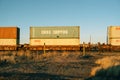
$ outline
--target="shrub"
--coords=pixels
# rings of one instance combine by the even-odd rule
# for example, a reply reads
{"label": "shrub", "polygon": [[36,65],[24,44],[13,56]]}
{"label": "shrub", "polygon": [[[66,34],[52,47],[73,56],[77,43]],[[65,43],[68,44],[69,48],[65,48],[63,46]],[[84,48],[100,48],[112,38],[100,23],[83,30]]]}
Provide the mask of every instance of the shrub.
{"label": "shrub", "polygon": [[[92,75],[94,79],[95,78],[98,77],[96,78],[101,77],[97,80],[101,80],[99,79],[103,77],[107,79],[107,80],[112,79],[118,79],[120,75],[120,56],[110,56],[112,57],[107,57],[97,60],[95,63],[99,65],[98,67],[94,67],[91,72],[91,77]],[[87,80],[91,80],[93,79],[89,79]]]}

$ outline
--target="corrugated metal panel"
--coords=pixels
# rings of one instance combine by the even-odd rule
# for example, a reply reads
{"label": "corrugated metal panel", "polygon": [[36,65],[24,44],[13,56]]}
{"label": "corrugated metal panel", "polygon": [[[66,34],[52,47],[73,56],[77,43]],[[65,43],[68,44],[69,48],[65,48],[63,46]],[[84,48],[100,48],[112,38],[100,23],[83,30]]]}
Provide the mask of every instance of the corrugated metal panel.
{"label": "corrugated metal panel", "polygon": [[108,43],[114,46],[120,46],[120,37],[119,39],[115,39],[113,38],[112,40],[112,38],[108,40],[110,42]]}
{"label": "corrugated metal panel", "polygon": [[18,39],[19,37],[19,29],[16,27],[0,27],[0,39]]}
{"label": "corrugated metal panel", "polygon": [[42,27],[38,26],[40,27],[30,27],[30,39],[44,39],[42,38],[47,39],[54,39],[69,38],[79,38],[79,33],[80,35],[79,30],[79,26],[55,26],[51,27],[53,26],[49,27]]}
{"label": "corrugated metal panel", "polygon": [[80,40],[78,39],[30,39],[30,45],[44,45],[44,43],[47,45],[79,45],[80,44]]}
{"label": "corrugated metal panel", "polygon": [[3,45],[3,46],[6,45],[16,45],[17,43],[16,39],[0,39],[0,46]]}
{"label": "corrugated metal panel", "polygon": [[111,26],[109,27],[108,28],[108,38],[120,38],[120,26]]}

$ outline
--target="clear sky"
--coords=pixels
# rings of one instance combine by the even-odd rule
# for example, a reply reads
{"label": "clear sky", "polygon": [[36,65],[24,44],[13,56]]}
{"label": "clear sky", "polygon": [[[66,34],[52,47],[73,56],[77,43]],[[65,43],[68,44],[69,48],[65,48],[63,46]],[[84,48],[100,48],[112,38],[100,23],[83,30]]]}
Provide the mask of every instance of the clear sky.
{"label": "clear sky", "polygon": [[90,40],[90,34],[92,43],[101,42],[101,43],[105,42],[106,44],[107,31],[107,27],[111,25],[120,25],[120,0],[0,0],[0,26],[17,26],[19,27],[21,31],[20,36],[20,43],[29,43],[29,27],[32,26],[80,26],[80,38],[81,38],[80,42],[89,42]]}

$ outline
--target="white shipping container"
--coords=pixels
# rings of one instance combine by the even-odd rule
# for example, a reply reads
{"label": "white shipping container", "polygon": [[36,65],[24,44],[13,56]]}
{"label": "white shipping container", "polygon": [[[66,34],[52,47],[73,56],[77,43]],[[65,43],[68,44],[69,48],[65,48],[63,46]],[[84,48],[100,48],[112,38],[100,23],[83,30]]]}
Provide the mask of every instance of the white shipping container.
{"label": "white shipping container", "polygon": [[108,39],[111,38],[120,38],[120,26],[112,26],[108,27]]}
{"label": "white shipping container", "polygon": [[45,45],[54,45],[52,46],[57,45],[79,45],[80,44],[80,40],[78,39],[30,39],[30,45],[36,46],[37,45],[44,45],[45,42]]}
{"label": "white shipping container", "polygon": [[0,46],[3,45],[1,46],[8,45],[16,45],[17,43],[16,39],[0,39]]}
{"label": "white shipping container", "polygon": [[120,46],[120,38],[118,39],[111,39],[113,38],[109,39],[108,43],[109,41],[109,45],[110,44],[114,46]]}

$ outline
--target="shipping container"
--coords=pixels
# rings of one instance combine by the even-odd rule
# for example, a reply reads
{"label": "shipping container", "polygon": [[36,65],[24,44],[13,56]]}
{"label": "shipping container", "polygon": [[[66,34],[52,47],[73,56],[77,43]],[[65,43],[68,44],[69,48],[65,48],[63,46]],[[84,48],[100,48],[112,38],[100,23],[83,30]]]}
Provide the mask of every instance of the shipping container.
{"label": "shipping container", "polygon": [[1,26],[0,29],[0,50],[11,50],[16,49],[17,44],[19,44],[19,39],[20,35],[19,37],[20,32],[18,27],[5,27]]}
{"label": "shipping container", "polygon": [[79,33],[80,35],[79,30],[79,26],[60,26],[46,27],[39,27],[41,26],[37,27],[32,26],[31,28],[30,26],[30,39],[66,39],[70,38],[68,39],[72,38],[71,39],[75,38],[79,39]]}
{"label": "shipping container", "polygon": [[19,38],[18,34],[19,36],[19,29],[16,27],[0,27],[0,39],[18,39]]}
{"label": "shipping container", "polygon": [[108,27],[108,37],[111,38],[120,38],[120,26],[112,26]]}
{"label": "shipping container", "polygon": [[109,26],[107,30],[108,30],[107,33],[107,43],[112,45],[115,46],[120,46],[120,26]]}
{"label": "shipping container", "polygon": [[16,39],[0,39],[0,45],[16,45],[17,43]]}
{"label": "shipping container", "polygon": [[80,29],[79,26],[58,26],[60,27],[56,26],[52,26],[54,27],[30,27],[30,45],[44,45],[44,43],[47,45],[79,45],[80,43],[80,38],[79,34],[80,36],[79,29]]}
{"label": "shipping container", "polygon": [[37,27],[34,26],[30,27],[30,50],[43,50],[45,45],[45,49],[48,50],[80,50],[80,27],[78,26],[47,26],[43,27],[39,26]]}
{"label": "shipping container", "polygon": [[79,45],[80,43],[79,39],[30,39],[30,45],[45,45],[43,44],[48,45]]}
{"label": "shipping container", "polygon": [[120,38],[118,39],[114,38],[110,38],[112,39],[109,39],[109,44],[113,45],[114,46],[120,46]]}

